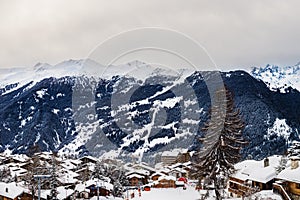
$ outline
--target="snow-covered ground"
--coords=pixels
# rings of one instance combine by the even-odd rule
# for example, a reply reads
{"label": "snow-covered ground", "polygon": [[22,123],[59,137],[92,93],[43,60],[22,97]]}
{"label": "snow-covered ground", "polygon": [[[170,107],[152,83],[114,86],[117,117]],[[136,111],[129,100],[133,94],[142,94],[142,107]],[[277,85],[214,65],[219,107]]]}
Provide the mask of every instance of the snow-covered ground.
{"label": "snow-covered ground", "polygon": [[[179,188],[161,189],[151,188],[151,191],[143,191],[141,192],[141,196],[138,195],[138,191],[136,189],[135,194],[134,200],[186,200],[197,200],[201,199],[200,193],[192,187],[188,186],[186,190],[181,189],[183,188]],[[271,191],[262,191],[260,192],[255,194],[251,197],[248,199],[256,199],[258,198],[264,200],[264,199],[273,200],[283,200],[280,196],[275,194]],[[213,195],[213,191],[211,191],[210,197],[206,198],[209,200],[215,200],[215,198]],[[240,200],[243,198],[229,198],[226,200]],[[129,199],[131,199],[130,194],[129,192]]]}
{"label": "snow-covered ground", "polygon": [[138,193],[136,190],[135,195],[135,200],[165,200],[169,199],[174,200],[196,200],[200,198],[200,196],[199,192],[194,189],[188,186],[186,190],[181,189],[183,188],[179,188],[161,189],[151,188],[151,191],[142,191],[141,193],[141,197],[139,197]]}

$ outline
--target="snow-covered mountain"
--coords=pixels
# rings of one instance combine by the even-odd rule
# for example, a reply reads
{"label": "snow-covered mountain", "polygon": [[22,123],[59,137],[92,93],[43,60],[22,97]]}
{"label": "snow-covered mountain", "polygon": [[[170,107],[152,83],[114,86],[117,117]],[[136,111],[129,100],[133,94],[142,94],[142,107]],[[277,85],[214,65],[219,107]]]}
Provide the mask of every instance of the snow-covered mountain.
{"label": "snow-covered mountain", "polygon": [[293,66],[280,67],[275,65],[268,65],[265,67],[254,67],[251,72],[251,75],[265,82],[269,88],[273,91],[277,91],[278,90],[283,93],[288,92],[291,88],[300,91],[300,61],[297,65]]}
{"label": "snow-covered mountain", "polygon": [[[158,68],[138,61],[134,61],[125,65],[105,67],[91,60],[69,60],[53,66],[46,64],[39,64],[30,69],[24,68],[2,70],[0,96],[0,151],[10,151],[14,153],[26,153],[33,145],[37,145],[43,150],[49,151],[53,150],[68,154],[87,154],[122,157],[129,159],[132,155],[154,160],[157,152],[178,148],[193,150],[201,145],[194,138],[202,134],[201,129],[208,117],[208,112],[211,104],[206,81],[213,77],[214,72],[196,72],[185,70],[172,71]],[[233,93],[236,105],[241,111],[246,126],[244,134],[251,142],[244,152],[245,157],[249,155],[256,159],[285,151],[287,141],[291,141],[299,138],[298,132],[300,127],[299,115],[300,111],[300,93],[295,90],[285,93],[272,91],[262,82],[243,71],[221,72],[222,80]]]}

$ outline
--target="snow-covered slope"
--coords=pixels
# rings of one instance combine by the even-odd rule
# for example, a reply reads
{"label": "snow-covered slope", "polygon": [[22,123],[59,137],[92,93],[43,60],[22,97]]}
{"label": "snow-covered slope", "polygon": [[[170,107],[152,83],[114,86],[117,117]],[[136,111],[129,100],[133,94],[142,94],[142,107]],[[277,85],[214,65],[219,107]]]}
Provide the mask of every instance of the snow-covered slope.
{"label": "snow-covered slope", "polygon": [[287,92],[289,87],[296,89],[300,92],[300,63],[296,64],[298,65],[292,66],[281,67],[274,65],[268,65],[265,67],[254,67],[251,72],[251,73],[254,77],[259,79],[265,82],[272,91],[276,91],[278,90],[283,93]]}
{"label": "snow-covered slope", "polygon": [[[87,153],[110,156],[122,156],[130,158],[127,154],[154,159],[156,153],[177,148],[193,150],[199,146],[194,138],[202,134],[201,129],[203,125],[207,120],[211,101],[207,85],[205,80],[213,76],[213,72],[195,72],[191,70],[174,70],[166,68],[162,69],[155,65],[151,65],[136,61],[122,65],[105,67],[91,60],[68,60],[53,66],[48,64],[39,64],[31,68],[3,69],[0,78],[1,83],[0,92],[0,151],[9,150],[13,153],[26,153],[32,145],[39,145],[43,151],[57,150],[62,153],[81,154]],[[243,154],[250,154],[256,159],[284,151],[286,140],[292,141],[298,138],[299,122],[300,95],[297,91],[283,94],[278,92],[271,92],[263,82],[254,78],[244,71],[234,71],[221,74],[223,81],[235,95],[235,104],[241,111],[243,120],[246,125],[244,134],[251,142]]]}
{"label": "snow-covered slope", "polygon": [[32,85],[46,78],[54,77],[59,78],[67,76],[78,76],[83,75],[92,76],[92,75],[96,76],[103,71],[104,68],[105,67],[91,60],[87,59],[86,60],[80,59],[82,60],[70,60],[59,63],[55,65],[51,65],[47,63],[38,63],[32,67],[25,67],[5,69],[0,69],[1,74],[0,79],[0,88],[13,84],[17,84],[17,87],[12,88],[15,90],[29,83]]}
{"label": "snow-covered slope", "polygon": [[[5,91],[2,91],[2,95],[9,91],[15,90],[29,83],[32,85],[46,78],[54,77],[59,78],[67,76],[76,76],[99,77],[109,79],[116,75],[129,77],[133,77],[139,80],[144,81],[148,78],[152,76],[162,75],[169,76],[177,76],[186,77],[193,73],[193,70],[181,69],[177,71],[169,69],[163,69],[156,65],[150,65],[140,61],[136,60],[125,64],[119,65],[113,65],[105,66],[98,63],[94,61],[89,59],[85,59],[75,60],[69,59],[71,60],[64,61],[55,65],[51,65],[47,63],[38,63],[32,67],[4,68],[0,69],[0,88],[6,88]],[[7,86],[11,85],[11,87],[7,87]]]}

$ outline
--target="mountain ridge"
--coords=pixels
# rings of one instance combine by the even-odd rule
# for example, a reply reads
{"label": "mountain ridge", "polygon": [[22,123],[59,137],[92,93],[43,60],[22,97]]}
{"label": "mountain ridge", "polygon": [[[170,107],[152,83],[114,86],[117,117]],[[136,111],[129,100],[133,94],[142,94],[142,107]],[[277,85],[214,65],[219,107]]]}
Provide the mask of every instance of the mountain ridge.
{"label": "mountain ridge", "polygon": [[[204,72],[195,72],[189,75],[184,73],[183,77],[170,76],[155,74],[147,78],[142,82],[133,77],[127,76],[113,76],[107,79],[94,79],[85,75],[56,77],[45,78],[40,81],[30,82],[25,85],[8,90],[0,94],[1,115],[0,138],[0,151],[10,150],[14,153],[26,153],[31,145],[38,144],[44,150],[50,151],[55,150],[61,153],[78,155],[91,154],[123,157],[125,160],[128,154],[142,155],[146,160],[153,160],[156,154],[174,148],[184,148],[192,151],[202,145],[196,143],[196,137],[204,133],[200,131],[203,124],[207,119],[210,105],[209,91],[203,78]],[[264,82],[253,77],[243,70],[228,72],[220,72],[222,80],[233,93],[236,107],[241,110],[242,116],[246,124],[244,135],[251,141],[249,146],[244,149],[243,156],[257,159],[277,153],[284,153],[288,141],[299,140],[298,132],[300,123],[298,117],[300,101],[299,91],[295,90],[285,93],[270,90]],[[80,93],[81,89],[87,90],[93,100],[87,102],[86,93]],[[79,92],[74,100],[74,86]],[[279,129],[282,124],[289,132],[284,134],[285,130]],[[155,113],[158,121],[154,121],[153,117]],[[94,91],[92,85],[97,83]],[[127,102],[121,100],[126,97]]]}

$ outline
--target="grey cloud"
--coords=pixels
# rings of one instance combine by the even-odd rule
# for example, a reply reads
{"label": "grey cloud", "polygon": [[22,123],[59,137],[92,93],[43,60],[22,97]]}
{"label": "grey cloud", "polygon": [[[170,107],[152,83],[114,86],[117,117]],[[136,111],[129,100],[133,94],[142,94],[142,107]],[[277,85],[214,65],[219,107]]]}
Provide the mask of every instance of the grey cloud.
{"label": "grey cloud", "polygon": [[161,1],[157,0],[147,1],[133,0],[91,1],[75,0],[62,1],[58,0],[50,1],[30,0],[32,1],[0,1],[0,67],[21,66],[19,65],[31,66],[38,62],[47,62],[53,64],[72,58],[77,59],[86,57],[95,46],[109,37],[122,31],[145,26],[154,26],[170,28],[187,34],[205,46],[219,66],[228,68],[235,67],[246,68],[256,65],[263,65],[269,63],[285,65],[291,65],[297,63],[300,59],[300,45],[298,44],[300,32],[299,24],[300,20],[298,10],[300,2],[295,0],[281,1],[277,0],[251,1],[239,1],[235,0],[221,1],[179,1],[169,0]]}

